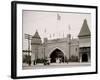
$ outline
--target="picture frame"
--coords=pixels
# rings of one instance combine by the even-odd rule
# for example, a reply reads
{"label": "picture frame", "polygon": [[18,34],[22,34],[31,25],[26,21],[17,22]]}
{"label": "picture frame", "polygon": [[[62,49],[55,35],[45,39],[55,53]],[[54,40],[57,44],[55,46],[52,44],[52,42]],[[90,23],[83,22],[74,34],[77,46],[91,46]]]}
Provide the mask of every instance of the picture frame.
{"label": "picture frame", "polygon": [[[97,60],[98,56],[97,49],[98,49],[97,45],[98,43],[97,39],[98,31],[97,33],[98,25],[98,7],[96,6],[82,5],[64,4],[50,3],[34,2],[16,1],[12,1],[11,4],[11,78],[15,79],[26,78],[50,77],[57,76],[63,76],[78,75],[93,74],[97,74],[98,70],[98,62]],[[72,37],[72,34],[74,37],[77,36],[77,39]],[[36,48],[37,43],[38,44],[38,48]],[[73,52],[74,49],[77,53]],[[76,55],[78,56],[74,56],[74,53]],[[63,35],[60,34],[64,33],[63,34]],[[64,46],[68,45],[67,46],[67,47]]]}

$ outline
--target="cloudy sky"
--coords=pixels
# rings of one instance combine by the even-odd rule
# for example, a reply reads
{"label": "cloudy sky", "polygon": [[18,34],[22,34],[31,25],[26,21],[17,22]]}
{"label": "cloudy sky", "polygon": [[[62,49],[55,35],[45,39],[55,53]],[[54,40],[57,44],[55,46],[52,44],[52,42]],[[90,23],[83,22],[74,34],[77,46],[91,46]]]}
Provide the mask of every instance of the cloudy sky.
{"label": "cloudy sky", "polygon": [[[73,38],[77,38],[78,35],[82,26],[84,19],[86,19],[90,30],[91,30],[91,14],[87,13],[89,14],[85,13],[79,13],[63,12],[54,12],[38,11],[33,11],[23,10],[23,15],[22,13],[23,17],[23,45],[25,50],[28,47],[24,47],[27,45],[27,40],[25,40],[24,35],[24,34],[28,33],[26,34],[34,35],[36,31],[37,30],[39,34],[43,41],[44,36],[45,37],[46,37],[50,39],[59,38],[61,38],[66,37],[69,32],[69,30],[71,31],[70,32]],[[70,25],[70,28],[69,27]]]}

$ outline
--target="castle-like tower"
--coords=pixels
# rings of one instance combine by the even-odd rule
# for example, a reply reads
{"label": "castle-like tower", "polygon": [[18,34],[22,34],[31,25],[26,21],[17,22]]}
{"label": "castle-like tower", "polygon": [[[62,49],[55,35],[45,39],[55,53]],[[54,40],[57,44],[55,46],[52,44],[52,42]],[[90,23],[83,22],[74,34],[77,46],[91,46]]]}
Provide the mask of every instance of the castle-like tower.
{"label": "castle-like tower", "polygon": [[41,48],[42,42],[37,30],[36,31],[33,37],[32,38],[31,43],[31,47],[32,53],[31,60],[33,63],[33,60],[38,59],[38,56],[40,52],[39,51],[40,46]]}
{"label": "castle-like tower", "polygon": [[84,21],[81,29],[78,36],[79,38],[79,52],[80,58],[80,62],[90,62],[90,60],[91,56],[90,58],[91,54],[90,52],[91,50],[91,33],[88,26],[86,18]]}

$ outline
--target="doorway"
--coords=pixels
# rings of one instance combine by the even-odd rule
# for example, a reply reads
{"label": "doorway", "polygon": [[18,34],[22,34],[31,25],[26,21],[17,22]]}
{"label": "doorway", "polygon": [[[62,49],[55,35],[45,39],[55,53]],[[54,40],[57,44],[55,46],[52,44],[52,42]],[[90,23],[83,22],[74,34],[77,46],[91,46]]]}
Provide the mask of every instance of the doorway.
{"label": "doorway", "polygon": [[88,55],[85,53],[83,53],[82,56],[82,62],[88,62]]}
{"label": "doorway", "polygon": [[50,56],[51,60],[50,62],[52,63],[56,63],[58,60],[59,63],[64,62],[64,55],[62,51],[58,49],[55,49],[51,54]]}

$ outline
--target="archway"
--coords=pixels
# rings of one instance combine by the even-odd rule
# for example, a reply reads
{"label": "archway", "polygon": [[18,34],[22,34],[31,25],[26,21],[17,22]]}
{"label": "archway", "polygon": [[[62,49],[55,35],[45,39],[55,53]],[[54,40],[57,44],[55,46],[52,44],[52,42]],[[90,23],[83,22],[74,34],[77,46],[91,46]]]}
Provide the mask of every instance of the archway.
{"label": "archway", "polygon": [[64,55],[62,51],[58,49],[55,49],[51,54],[50,56],[51,60],[50,62],[52,63],[56,63],[56,60],[59,59],[61,61],[59,62],[64,62]]}
{"label": "archway", "polygon": [[85,52],[83,55],[82,53],[82,62],[88,62],[88,56]]}

